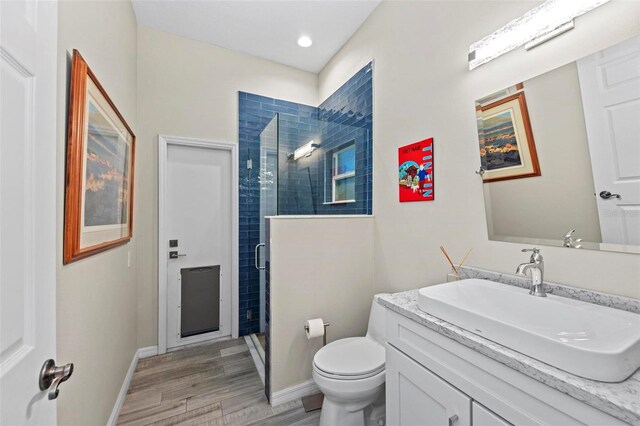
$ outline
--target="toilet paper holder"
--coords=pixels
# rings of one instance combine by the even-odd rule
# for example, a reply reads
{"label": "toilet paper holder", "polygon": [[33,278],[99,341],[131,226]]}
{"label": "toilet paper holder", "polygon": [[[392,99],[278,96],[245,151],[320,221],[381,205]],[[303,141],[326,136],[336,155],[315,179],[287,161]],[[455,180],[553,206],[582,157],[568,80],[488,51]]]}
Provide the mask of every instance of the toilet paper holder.
{"label": "toilet paper holder", "polygon": [[[326,322],[324,323],[323,324],[324,328],[323,339],[323,346],[326,346],[326,330],[329,325],[330,327],[330,323]],[[304,331],[308,333],[309,329],[308,325],[305,324],[304,327]]]}

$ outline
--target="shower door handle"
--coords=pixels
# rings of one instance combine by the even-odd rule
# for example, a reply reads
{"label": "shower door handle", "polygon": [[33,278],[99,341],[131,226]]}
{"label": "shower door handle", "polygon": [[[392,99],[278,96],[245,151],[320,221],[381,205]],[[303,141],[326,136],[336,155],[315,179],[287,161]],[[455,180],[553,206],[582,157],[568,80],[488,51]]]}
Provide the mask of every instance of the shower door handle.
{"label": "shower door handle", "polygon": [[255,255],[254,257],[255,261],[255,265],[256,269],[260,270],[264,270],[265,268],[264,266],[260,266],[259,257],[259,250],[261,246],[264,247],[265,247],[265,243],[260,243],[255,246]]}

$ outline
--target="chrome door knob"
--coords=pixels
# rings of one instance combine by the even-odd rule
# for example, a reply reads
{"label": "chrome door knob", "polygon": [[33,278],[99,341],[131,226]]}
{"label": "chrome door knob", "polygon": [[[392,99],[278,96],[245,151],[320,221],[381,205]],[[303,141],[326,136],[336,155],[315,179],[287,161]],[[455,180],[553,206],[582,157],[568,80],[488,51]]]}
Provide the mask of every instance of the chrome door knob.
{"label": "chrome door knob", "polygon": [[599,196],[603,199],[607,200],[611,198],[614,198],[621,199],[621,196],[618,194],[613,194],[609,191],[601,191],[599,194]]}
{"label": "chrome door knob", "polygon": [[57,398],[59,393],[59,387],[61,383],[69,379],[72,374],[74,369],[74,364],[70,363],[60,367],[56,366],[54,359],[49,359],[44,363],[39,376],[39,386],[40,390],[44,390],[48,389],[48,399],[52,400]]}

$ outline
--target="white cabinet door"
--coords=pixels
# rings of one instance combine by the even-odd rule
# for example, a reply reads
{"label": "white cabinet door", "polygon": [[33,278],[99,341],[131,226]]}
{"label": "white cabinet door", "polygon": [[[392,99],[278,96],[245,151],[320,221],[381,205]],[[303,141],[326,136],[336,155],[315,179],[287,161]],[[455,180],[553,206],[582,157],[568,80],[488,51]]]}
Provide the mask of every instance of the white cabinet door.
{"label": "white cabinet door", "polygon": [[471,399],[466,395],[444,381],[393,347],[387,346],[386,355],[386,382],[387,424],[391,426],[471,426]]}
{"label": "white cabinet door", "polygon": [[512,424],[506,421],[496,414],[474,401],[472,403],[472,410],[473,426],[512,426]]}

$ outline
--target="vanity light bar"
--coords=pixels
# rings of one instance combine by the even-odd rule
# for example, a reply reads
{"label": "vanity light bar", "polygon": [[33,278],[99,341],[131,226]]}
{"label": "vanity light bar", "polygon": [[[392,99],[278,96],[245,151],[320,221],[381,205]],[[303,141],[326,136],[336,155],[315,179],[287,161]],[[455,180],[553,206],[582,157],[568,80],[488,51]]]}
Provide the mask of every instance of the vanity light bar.
{"label": "vanity light bar", "polygon": [[470,46],[468,58],[470,71],[475,68],[525,44],[530,48],[534,47],[573,28],[572,20],[606,3],[611,0],[547,0],[542,4],[530,10],[520,17],[513,20],[506,25],[480,40]]}
{"label": "vanity light bar", "polygon": [[575,27],[574,19],[547,33],[530,41],[524,44],[525,50],[529,50],[544,43],[549,40],[571,30]]}
{"label": "vanity light bar", "polygon": [[303,157],[310,156],[313,151],[320,146],[316,143],[313,140],[298,148],[294,151],[293,156],[294,160],[298,160],[298,159]]}

